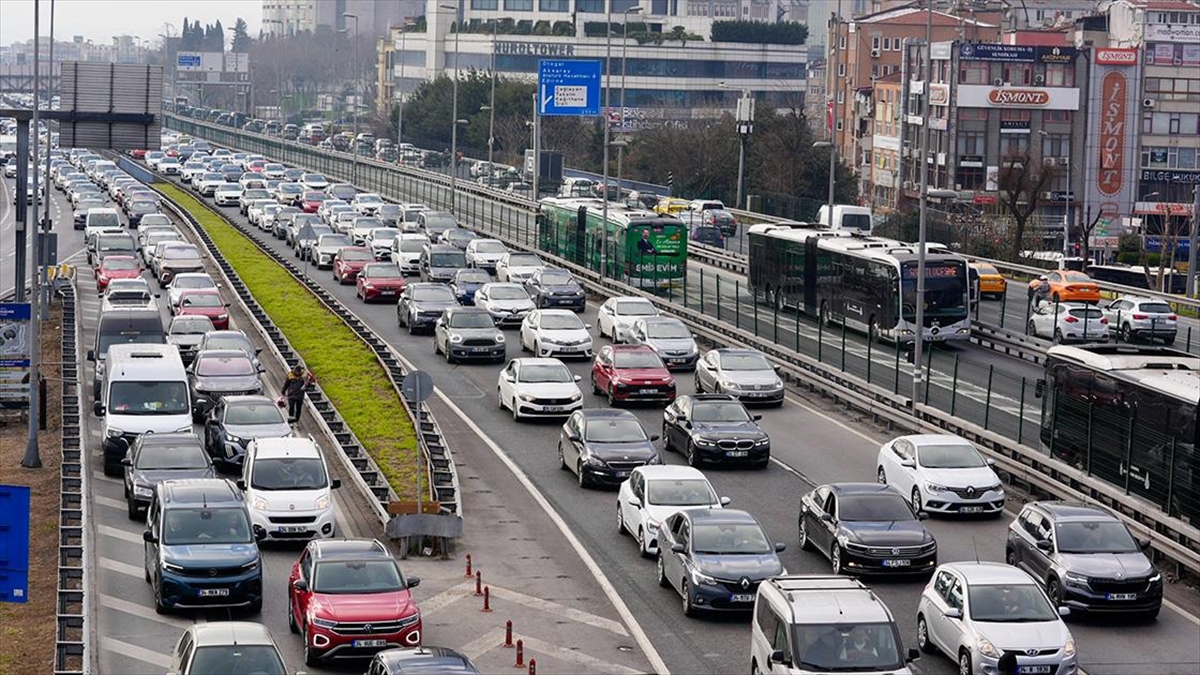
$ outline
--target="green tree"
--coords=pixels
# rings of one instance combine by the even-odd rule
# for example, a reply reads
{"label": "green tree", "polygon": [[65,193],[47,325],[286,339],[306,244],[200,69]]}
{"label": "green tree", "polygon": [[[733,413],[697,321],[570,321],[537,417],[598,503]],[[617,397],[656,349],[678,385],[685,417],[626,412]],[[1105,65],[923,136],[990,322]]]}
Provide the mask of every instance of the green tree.
{"label": "green tree", "polygon": [[248,52],[254,41],[248,33],[248,27],[246,22],[243,18],[238,18],[235,23],[231,47],[231,51],[236,52]]}

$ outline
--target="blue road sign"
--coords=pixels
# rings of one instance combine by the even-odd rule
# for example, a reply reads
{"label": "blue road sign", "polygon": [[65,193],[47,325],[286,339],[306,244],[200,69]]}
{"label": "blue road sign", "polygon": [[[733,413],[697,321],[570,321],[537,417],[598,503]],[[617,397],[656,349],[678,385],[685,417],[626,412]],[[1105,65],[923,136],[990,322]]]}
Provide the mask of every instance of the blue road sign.
{"label": "blue road sign", "polygon": [[546,116],[599,116],[601,104],[601,62],[597,60],[541,60],[539,64],[538,89],[539,114]]}
{"label": "blue road sign", "polygon": [[201,67],[201,56],[198,54],[177,54],[177,67],[192,67],[197,68]]}
{"label": "blue road sign", "polygon": [[30,490],[28,486],[0,485],[0,602],[27,603],[28,597]]}

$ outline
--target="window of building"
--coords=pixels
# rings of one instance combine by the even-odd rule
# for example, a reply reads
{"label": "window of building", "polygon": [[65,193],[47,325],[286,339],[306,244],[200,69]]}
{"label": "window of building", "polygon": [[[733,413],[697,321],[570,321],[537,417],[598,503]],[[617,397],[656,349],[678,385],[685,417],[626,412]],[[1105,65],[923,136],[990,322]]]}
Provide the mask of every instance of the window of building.
{"label": "window of building", "polygon": [[963,155],[975,155],[982,156],[986,154],[986,147],[987,137],[985,133],[981,132],[971,132],[959,131],[957,138],[957,153],[960,157]]}
{"label": "window of building", "polygon": [[965,167],[959,166],[956,171],[956,183],[960,185],[962,190],[983,190],[986,186],[986,169],[983,167]]}
{"label": "window of building", "polygon": [[839,89],[836,94],[837,104],[844,104],[844,91]]}
{"label": "window of building", "polygon": [[1017,156],[1023,156],[1027,154],[1029,149],[1029,136],[1026,134],[1008,134],[1001,136],[1000,145],[1001,157],[1005,158]]}
{"label": "window of building", "polygon": [[893,40],[893,51],[902,51],[902,38],[896,36]]}
{"label": "window of building", "polygon": [[840,35],[838,42],[838,49],[844,50],[846,48],[847,40],[845,35]]}
{"label": "window of building", "polygon": [[533,0],[504,0],[504,9],[507,11],[533,11]]}
{"label": "window of building", "polygon": [[[604,0],[576,0],[576,11],[580,13],[604,13],[605,9],[605,5]],[[707,5],[705,5],[703,9],[707,10]]]}
{"label": "window of building", "polygon": [[569,0],[539,0],[539,10],[545,12],[565,12],[569,11]]}
{"label": "window of building", "polygon": [[846,73],[846,63],[839,63],[837,72],[839,77],[845,77]]}
{"label": "window of building", "polygon": [[475,10],[498,10],[498,0],[471,0],[470,7]]}
{"label": "window of building", "polygon": [[876,79],[879,75],[880,68],[878,64],[872,64],[871,71],[871,77]]}
{"label": "window of building", "polygon": [[1067,134],[1049,134],[1041,137],[1042,141],[1042,157],[1070,157],[1070,136]]}
{"label": "window of building", "polygon": [[960,122],[972,120],[977,121],[981,120],[986,121],[988,118],[988,110],[984,108],[957,108],[958,119]]}
{"label": "window of building", "polygon": [[881,38],[878,36],[873,36],[871,44],[873,50],[881,50]]}
{"label": "window of building", "polygon": [[838,132],[844,131],[843,130],[843,121],[839,119],[836,124],[836,128]]}
{"label": "window of building", "polygon": [[1049,86],[1073,87],[1075,70],[1073,64],[1047,64],[1045,70],[1045,84]]}
{"label": "window of building", "polygon": [[1005,63],[1002,68],[1002,77],[1005,83],[1016,85],[1029,85],[1031,82],[1032,72],[1032,65],[1027,63]]}
{"label": "window of building", "polygon": [[1060,122],[1071,123],[1073,120],[1073,111],[1067,110],[1048,110],[1043,112],[1043,120],[1047,122]]}
{"label": "window of building", "polygon": [[1031,120],[1031,110],[1025,109],[1002,109],[1000,119],[1003,121],[1025,121],[1027,122]]}
{"label": "window of building", "polygon": [[959,82],[962,84],[985,84],[989,83],[989,63],[982,61],[960,61]]}

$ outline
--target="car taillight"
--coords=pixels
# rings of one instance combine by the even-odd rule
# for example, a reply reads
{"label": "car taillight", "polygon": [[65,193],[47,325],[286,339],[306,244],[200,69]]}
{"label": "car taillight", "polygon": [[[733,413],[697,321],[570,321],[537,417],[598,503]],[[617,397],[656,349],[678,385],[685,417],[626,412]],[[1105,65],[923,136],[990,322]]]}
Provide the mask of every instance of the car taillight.
{"label": "car taillight", "polygon": [[1106,325],[1109,323],[1107,318],[1102,318],[1101,317],[1100,322],[1102,325]]}
{"label": "car taillight", "polygon": [[1132,319],[1139,320],[1144,320],[1150,317],[1147,316],[1149,315],[1143,314],[1134,314]]}
{"label": "car taillight", "polygon": [[1077,323],[1078,321],[1077,317],[1072,316],[1068,316],[1063,320],[1067,323]]}
{"label": "car taillight", "polygon": [[1167,320],[1174,321],[1176,321],[1178,317],[1174,314],[1172,314],[1167,317]]}

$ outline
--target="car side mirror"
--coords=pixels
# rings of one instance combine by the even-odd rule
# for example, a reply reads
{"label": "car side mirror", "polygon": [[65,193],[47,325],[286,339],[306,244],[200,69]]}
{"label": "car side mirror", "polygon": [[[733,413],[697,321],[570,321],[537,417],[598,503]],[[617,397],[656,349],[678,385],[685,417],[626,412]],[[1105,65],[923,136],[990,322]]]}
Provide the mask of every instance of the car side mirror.
{"label": "car side mirror", "polygon": [[302,579],[298,579],[293,582],[293,589],[297,591],[303,592],[307,591],[309,587],[306,580]]}
{"label": "car side mirror", "polygon": [[917,512],[917,516],[919,520],[924,521],[929,519],[930,515],[928,511],[921,510]]}
{"label": "car side mirror", "polygon": [[821,513],[818,519],[824,522],[831,522],[835,521],[832,515],[828,513]]}
{"label": "car side mirror", "polygon": [[582,441],[580,434],[568,434],[567,438],[571,441],[577,443]]}
{"label": "car side mirror", "polygon": [[121,459],[120,463],[124,466],[132,466],[132,462],[131,458],[127,457],[125,457]]}
{"label": "car side mirror", "polygon": [[1057,609],[1059,616],[1066,617],[1070,615],[1071,611],[1069,607],[1065,606],[1059,606]]}
{"label": "car side mirror", "polygon": [[682,544],[676,543],[671,546],[671,551],[675,553],[679,553],[681,554],[686,552],[686,547]]}
{"label": "car side mirror", "polygon": [[1038,379],[1035,384],[1035,398],[1040,398],[1043,396],[1046,383],[1044,379]]}
{"label": "car side mirror", "polygon": [[266,530],[260,526],[255,525],[254,530],[254,537],[256,542],[261,542],[266,538],[267,534]]}
{"label": "car side mirror", "polygon": [[86,357],[88,361],[92,362],[96,361],[95,350],[88,350]]}
{"label": "car side mirror", "polygon": [[239,489],[244,491],[247,490],[247,482],[243,479],[239,479],[236,481],[236,485]]}
{"label": "car side mirror", "polygon": [[785,551],[787,547],[787,544],[783,542],[776,542],[774,548],[776,553],[780,553]]}
{"label": "car side mirror", "polygon": [[154,544],[158,542],[157,537],[148,529],[143,531],[142,537],[144,542]]}
{"label": "car side mirror", "polygon": [[994,459],[990,458],[986,458],[985,461],[986,465],[990,467],[994,467],[996,463]]}
{"label": "car side mirror", "polygon": [[421,581],[420,577],[413,576],[406,579],[406,588],[414,588],[420,585]]}
{"label": "car side mirror", "polygon": [[778,664],[790,667],[791,664],[787,661],[785,653],[779,649],[770,653],[770,662],[773,664]]}
{"label": "car side mirror", "polygon": [[257,348],[253,351],[256,356],[260,354],[261,354],[262,350],[263,352],[262,348]]}
{"label": "car side mirror", "polygon": [[1148,550],[1151,545],[1151,540],[1148,538],[1139,538],[1136,540],[1138,545],[1141,550]]}
{"label": "car side mirror", "polygon": [[732,502],[731,498],[726,496],[719,497],[719,502],[722,507],[727,506]]}
{"label": "car side mirror", "polygon": [[1053,551],[1053,545],[1051,541],[1047,539],[1041,539],[1036,542],[1036,547],[1040,550],[1047,552]]}
{"label": "car side mirror", "polygon": [[907,468],[915,468],[916,464],[914,460],[906,458],[901,460],[900,463],[901,466]]}
{"label": "car side mirror", "polygon": [[330,482],[330,489],[339,489],[342,485],[340,479],[332,479]]}
{"label": "car side mirror", "polygon": [[756,422],[761,421],[762,419],[762,415],[760,414],[756,414],[752,416],[752,420]]}
{"label": "car side mirror", "polygon": [[643,506],[639,498],[633,498],[628,501],[629,505],[639,509]]}
{"label": "car side mirror", "polygon": [[958,608],[951,607],[944,611],[944,615],[946,618],[953,619],[962,619],[962,611]]}
{"label": "car side mirror", "polygon": [[906,658],[906,662],[910,662],[916,660],[920,658],[920,653],[919,649],[911,648],[907,650]]}
{"label": "car side mirror", "polygon": [[651,443],[660,439],[660,435],[656,434],[653,434],[649,436]]}
{"label": "car side mirror", "polygon": [[106,410],[104,405],[100,401],[96,401],[93,406],[93,414],[98,417],[102,417],[106,414]]}
{"label": "car side mirror", "polygon": [[592,324],[585,324],[585,329],[589,330],[593,328]]}

